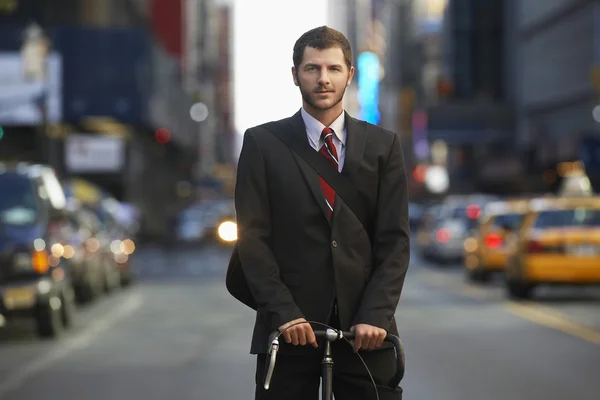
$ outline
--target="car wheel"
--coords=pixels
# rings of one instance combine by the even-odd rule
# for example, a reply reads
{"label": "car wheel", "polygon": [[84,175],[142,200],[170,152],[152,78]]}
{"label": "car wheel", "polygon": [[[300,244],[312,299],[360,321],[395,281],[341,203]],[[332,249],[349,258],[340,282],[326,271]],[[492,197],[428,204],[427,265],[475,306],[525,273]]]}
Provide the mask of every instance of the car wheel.
{"label": "car wheel", "polygon": [[77,288],[76,293],[76,301],[82,304],[91,303],[98,295],[98,288],[94,285],[99,286],[93,282],[88,281],[82,284]]}
{"label": "car wheel", "polygon": [[49,303],[41,306],[38,309],[36,317],[36,326],[39,337],[49,338],[53,338],[59,335],[63,328],[62,311],[62,301],[57,297],[52,297]]}
{"label": "car wheel", "polygon": [[119,288],[121,284],[120,282],[121,278],[118,270],[110,265],[107,265],[105,270],[104,283],[104,289],[105,293],[110,293]]}
{"label": "car wheel", "polygon": [[514,279],[507,279],[506,284],[507,293],[509,298],[514,299],[527,299],[531,298],[533,286],[524,282]]}
{"label": "car wheel", "polygon": [[75,312],[75,296],[74,292],[72,288],[67,288],[63,293],[61,308],[60,307],[61,315],[61,322],[64,327],[70,327],[73,325],[73,321]]}
{"label": "car wheel", "polygon": [[479,284],[487,283],[489,282],[491,278],[491,274],[487,271],[483,270],[479,268],[475,268],[475,269],[470,270],[469,269],[467,273],[469,281],[476,283],[481,283]]}
{"label": "car wheel", "polygon": [[121,276],[121,287],[125,287],[130,286],[133,282],[133,275],[131,271],[127,271],[124,275]]}

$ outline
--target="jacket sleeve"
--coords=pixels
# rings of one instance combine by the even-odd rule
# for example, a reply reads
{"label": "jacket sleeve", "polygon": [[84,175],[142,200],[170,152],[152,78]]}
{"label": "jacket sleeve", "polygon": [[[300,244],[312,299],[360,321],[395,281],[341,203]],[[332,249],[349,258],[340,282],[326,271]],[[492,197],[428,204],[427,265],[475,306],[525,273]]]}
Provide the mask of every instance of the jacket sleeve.
{"label": "jacket sleeve", "polygon": [[249,288],[256,302],[258,311],[267,313],[272,329],[276,329],[280,326],[292,320],[304,317],[295,303],[291,293],[281,280],[277,261],[270,247],[271,229],[270,197],[269,195],[265,159],[252,129],[245,131],[242,148],[238,162],[235,195],[236,216],[238,227],[238,248],[240,260]]}
{"label": "jacket sleeve", "polygon": [[367,324],[387,329],[392,321],[402,290],[410,259],[410,245],[408,207],[408,191],[406,173],[400,140],[397,134],[394,135],[390,153],[380,178],[378,200],[376,209],[374,233],[372,238],[373,252],[373,272],[364,292],[359,309],[355,317],[354,324]]}

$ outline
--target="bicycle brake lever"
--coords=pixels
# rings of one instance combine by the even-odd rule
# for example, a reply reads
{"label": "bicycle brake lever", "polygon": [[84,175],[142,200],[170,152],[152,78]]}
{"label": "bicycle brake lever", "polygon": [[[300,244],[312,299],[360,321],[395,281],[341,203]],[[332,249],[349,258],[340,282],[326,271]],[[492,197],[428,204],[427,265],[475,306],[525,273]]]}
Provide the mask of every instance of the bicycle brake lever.
{"label": "bicycle brake lever", "polygon": [[279,342],[277,338],[274,338],[271,344],[270,355],[271,355],[268,369],[265,380],[264,387],[265,390],[269,390],[270,384],[276,361],[277,354],[279,346]]}

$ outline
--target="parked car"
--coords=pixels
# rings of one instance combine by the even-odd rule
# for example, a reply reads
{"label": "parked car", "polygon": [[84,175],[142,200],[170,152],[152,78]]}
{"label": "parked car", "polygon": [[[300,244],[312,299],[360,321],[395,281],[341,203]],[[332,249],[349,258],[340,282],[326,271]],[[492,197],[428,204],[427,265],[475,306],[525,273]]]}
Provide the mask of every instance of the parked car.
{"label": "parked car", "polygon": [[506,291],[509,298],[530,298],[535,288],[542,285],[600,285],[600,196],[588,198],[583,197],[563,198],[548,198],[532,200],[513,241],[509,244],[506,269]]}
{"label": "parked car", "polygon": [[54,337],[72,323],[75,299],[70,270],[62,257],[65,248],[61,243],[68,239],[66,204],[65,194],[52,168],[42,165],[31,165],[22,163],[15,166],[0,165],[0,256],[0,313],[8,322],[15,318],[31,318],[35,319],[38,335],[46,337]]}

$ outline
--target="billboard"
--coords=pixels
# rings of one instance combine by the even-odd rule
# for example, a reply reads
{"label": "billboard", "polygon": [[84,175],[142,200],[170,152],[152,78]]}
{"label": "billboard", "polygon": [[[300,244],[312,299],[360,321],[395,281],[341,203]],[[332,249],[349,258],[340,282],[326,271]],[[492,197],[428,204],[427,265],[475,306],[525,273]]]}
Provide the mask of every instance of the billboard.
{"label": "billboard", "polygon": [[79,174],[84,173],[118,173],[123,171],[125,167],[126,153],[126,145],[124,141],[117,137],[82,134],[76,134],[68,137],[65,142],[65,162],[67,170],[71,173]]}
{"label": "billboard", "polygon": [[9,126],[34,126],[43,123],[44,103],[46,108],[47,123],[59,123],[62,119],[62,57],[57,53],[53,52],[49,53],[46,63],[47,72],[45,80],[31,79],[27,77],[23,55],[18,52],[0,52],[0,125]]}
{"label": "billboard", "polygon": [[359,118],[367,122],[377,125],[380,121],[379,98],[380,63],[379,58],[374,52],[361,52],[357,59],[358,81],[358,100],[360,104],[360,114]]}

